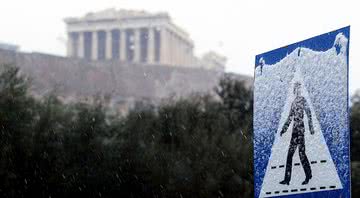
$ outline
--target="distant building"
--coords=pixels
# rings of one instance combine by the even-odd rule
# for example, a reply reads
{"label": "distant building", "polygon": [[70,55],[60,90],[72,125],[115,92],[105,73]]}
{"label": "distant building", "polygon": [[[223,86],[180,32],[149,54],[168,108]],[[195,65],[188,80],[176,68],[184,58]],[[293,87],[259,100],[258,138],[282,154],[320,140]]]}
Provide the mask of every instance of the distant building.
{"label": "distant building", "polygon": [[1,43],[0,41],[0,49],[5,50],[14,51],[18,51],[19,47],[19,46],[11,44],[5,43]]}
{"label": "distant building", "polygon": [[[203,61],[195,57],[193,52],[194,44],[188,33],[172,23],[170,16],[166,13],[156,13],[154,14],[143,11],[123,10],[109,9],[94,13],[89,13],[82,17],[78,18],[66,18],[65,22],[67,25],[68,41],[67,54],[70,57],[76,57],[91,60],[116,60],[134,63],[189,67],[203,67]],[[220,61],[216,64],[225,63],[224,61]]]}
{"label": "distant building", "polygon": [[209,52],[203,55],[201,60],[200,61],[201,66],[199,67],[202,67],[214,70],[223,71],[225,70],[226,61],[227,61],[226,57],[220,55],[212,51]]}

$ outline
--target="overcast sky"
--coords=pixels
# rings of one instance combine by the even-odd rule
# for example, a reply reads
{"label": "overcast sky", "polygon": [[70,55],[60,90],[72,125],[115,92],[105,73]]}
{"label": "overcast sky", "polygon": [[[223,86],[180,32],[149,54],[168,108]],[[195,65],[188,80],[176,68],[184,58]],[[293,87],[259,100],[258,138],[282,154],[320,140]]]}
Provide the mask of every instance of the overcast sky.
{"label": "overcast sky", "polygon": [[144,10],[152,12],[165,11],[169,13],[175,23],[186,30],[194,41],[196,54],[200,55],[209,50],[214,50],[228,57],[227,71],[245,74],[253,75],[255,55],[349,25],[351,25],[350,54],[350,88],[352,93],[356,89],[360,89],[359,65],[360,61],[360,56],[356,56],[360,51],[360,11],[356,1],[306,0],[293,1],[287,0],[196,0],[61,0],[57,1],[41,0],[9,0],[1,3],[0,12],[0,41],[20,45],[22,51],[35,51],[60,55],[64,55],[66,50],[66,41],[65,26],[63,19],[70,16],[82,16],[88,12],[102,10],[107,8]]}

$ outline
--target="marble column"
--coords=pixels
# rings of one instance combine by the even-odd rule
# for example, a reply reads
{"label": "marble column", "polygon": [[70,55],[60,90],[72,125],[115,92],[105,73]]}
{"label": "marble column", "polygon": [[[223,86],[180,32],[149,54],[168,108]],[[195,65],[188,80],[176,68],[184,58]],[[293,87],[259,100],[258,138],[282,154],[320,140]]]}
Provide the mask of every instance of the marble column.
{"label": "marble column", "polygon": [[74,55],[74,49],[75,51],[74,46],[74,40],[72,36],[72,33],[68,33],[67,48],[67,56],[69,57],[73,57]]}
{"label": "marble column", "polygon": [[188,48],[187,43],[184,43],[184,63],[187,67],[188,65]]}
{"label": "marble column", "polygon": [[179,49],[178,52],[179,54],[178,55],[179,65],[184,66],[183,60],[182,55],[183,57],[183,44],[181,39],[179,37],[178,41],[179,47],[178,45]]}
{"label": "marble column", "polygon": [[175,61],[176,65],[181,65],[180,62],[180,51],[181,47],[179,39],[177,36],[174,37],[175,41]]}
{"label": "marble column", "polygon": [[192,64],[192,59],[191,61],[192,53],[192,46],[191,48],[190,44],[187,43],[186,46],[186,64],[189,66],[193,65]]}
{"label": "marble column", "polygon": [[134,29],[134,57],[133,62],[142,62],[140,61],[141,51],[141,42],[140,35],[141,37],[140,31],[141,33],[140,29]]}
{"label": "marble column", "polygon": [[174,41],[173,34],[170,32],[168,32],[168,38],[169,50],[168,48],[170,60],[169,61],[170,65],[174,65]]}
{"label": "marble column", "polygon": [[190,59],[191,51],[189,44],[187,44],[186,47],[186,63],[189,67],[191,63]]}
{"label": "marble column", "polygon": [[125,62],[127,60],[126,55],[127,57],[126,50],[126,31],[125,29],[121,29],[119,33],[120,39],[120,46],[119,50],[120,56],[120,61],[124,61]]}
{"label": "marble column", "polygon": [[182,49],[181,53],[182,51],[182,55],[181,58],[182,56],[182,61],[183,65],[187,66],[186,63],[186,50],[185,41],[183,41],[182,44]]}
{"label": "marble column", "polygon": [[93,60],[97,60],[98,54],[98,33],[99,32],[95,31],[93,32],[92,33],[92,54],[91,59]]}
{"label": "marble column", "polygon": [[155,53],[155,46],[154,31],[155,31],[154,28],[149,28],[148,31],[148,51],[147,49],[148,53],[147,52],[148,56],[148,62],[149,64],[153,64],[154,63]]}
{"label": "marble column", "polygon": [[78,41],[78,46],[77,48],[78,52],[77,53],[77,57],[82,58],[84,58],[84,32],[79,32]]}
{"label": "marble column", "polygon": [[169,64],[169,59],[168,42],[168,36],[167,31],[165,27],[162,27],[160,31],[160,40],[161,38],[160,44],[160,63],[163,64]]}
{"label": "marble column", "polygon": [[107,30],[109,31],[106,31],[106,42],[105,47],[106,51],[105,52],[105,56],[107,60],[111,60],[112,58],[112,37],[111,30]]}
{"label": "marble column", "polygon": [[176,35],[173,34],[173,44],[174,42],[173,49],[174,50],[173,61],[174,65],[178,65],[178,48],[179,50],[178,41]]}
{"label": "marble column", "polygon": [[173,54],[173,61],[172,59],[173,65],[177,66],[178,64],[178,45],[177,38],[173,33],[172,38],[173,48],[172,46]]}
{"label": "marble column", "polygon": [[178,65],[184,66],[183,65],[181,61],[182,57],[181,59],[182,51],[182,44],[180,39],[178,36],[177,41],[178,44],[177,49],[177,61]]}
{"label": "marble column", "polygon": [[182,56],[182,60],[183,64],[187,66],[186,61],[186,45],[185,41],[183,41],[182,46],[182,54],[183,52]]}
{"label": "marble column", "polygon": [[170,37],[170,54],[171,52],[170,56],[171,58],[170,62],[172,66],[173,65],[175,64],[175,48],[176,46],[174,42],[174,37],[173,33],[169,33]]}

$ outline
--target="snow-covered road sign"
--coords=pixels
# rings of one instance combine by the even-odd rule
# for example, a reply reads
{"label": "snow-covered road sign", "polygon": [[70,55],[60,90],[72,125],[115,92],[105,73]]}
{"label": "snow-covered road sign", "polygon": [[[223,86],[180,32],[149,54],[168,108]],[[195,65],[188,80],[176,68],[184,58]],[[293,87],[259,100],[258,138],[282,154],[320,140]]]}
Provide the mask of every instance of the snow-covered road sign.
{"label": "snow-covered road sign", "polygon": [[335,197],[350,198],[350,148],[348,78],[349,26],[341,29],[262,54],[256,56],[254,91],[254,155],[255,197],[327,197]]}

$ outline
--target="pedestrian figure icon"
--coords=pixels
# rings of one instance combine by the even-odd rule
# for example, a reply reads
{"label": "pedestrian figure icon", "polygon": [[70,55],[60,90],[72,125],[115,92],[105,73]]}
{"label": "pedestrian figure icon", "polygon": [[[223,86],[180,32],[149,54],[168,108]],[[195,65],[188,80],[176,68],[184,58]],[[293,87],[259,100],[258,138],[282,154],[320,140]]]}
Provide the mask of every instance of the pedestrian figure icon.
{"label": "pedestrian figure icon", "polygon": [[291,122],[294,122],[292,132],[289,149],[288,150],[284,180],[279,183],[289,185],[291,180],[292,166],[293,157],[296,149],[298,148],[300,160],[304,170],[306,177],[302,184],[302,185],[306,185],[312,177],[312,173],[310,164],[308,158],[306,154],[305,138],[305,134],[304,113],[306,113],[308,120],[310,132],[313,136],[314,131],[311,113],[310,109],[306,100],[301,94],[301,82],[295,82],[294,89],[294,94],[296,95],[295,99],[292,104],[289,116],[280,133],[280,136],[287,132],[288,129]]}

